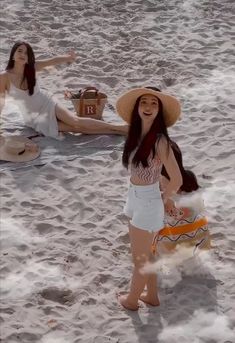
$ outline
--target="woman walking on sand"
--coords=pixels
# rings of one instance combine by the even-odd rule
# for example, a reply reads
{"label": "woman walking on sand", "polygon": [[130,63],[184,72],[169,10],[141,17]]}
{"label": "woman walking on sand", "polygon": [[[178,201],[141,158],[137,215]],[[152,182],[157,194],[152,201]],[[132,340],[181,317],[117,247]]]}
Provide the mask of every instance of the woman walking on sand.
{"label": "woman walking on sand", "polygon": [[74,62],[76,57],[74,52],[69,53],[68,55],[55,57],[39,61],[35,61],[34,53],[32,48],[27,42],[16,42],[11,51],[9,60],[5,71],[0,74],[0,114],[5,104],[5,97],[7,93],[20,107],[26,125],[34,129],[43,135],[57,138],[60,132],[69,132],[91,134],[116,134],[125,135],[128,129],[128,125],[118,124],[117,125],[89,118],[82,118],[78,117],[55,101],[40,89],[36,73],[47,67],[69,62],[70,63]]}
{"label": "woman walking on sand", "polygon": [[[149,87],[132,89],[120,97],[117,102],[117,112],[130,126],[123,153],[123,165],[130,170],[130,181],[127,199],[124,211],[129,219],[129,232],[134,268],[131,281],[130,290],[128,294],[119,296],[119,301],[124,308],[131,310],[138,310],[138,301],[141,300],[153,306],[159,306],[159,301],[157,291],[157,280],[154,274],[149,275],[141,273],[142,267],[152,259],[151,250],[152,242],[155,234],[164,227],[164,206],[170,212],[171,202],[167,202],[173,194],[177,192],[182,183],[182,177],[175,157],[170,145],[170,140],[167,132],[167,128],[175,123],[180,114],[180,106],[178,101],[173,97],[162,92],[155,88]],[[160,193],[159,182],[163,164],[169,177],[169,181],[163,193]],[[143,293],[145,286],[147,287],[146,294]]]}

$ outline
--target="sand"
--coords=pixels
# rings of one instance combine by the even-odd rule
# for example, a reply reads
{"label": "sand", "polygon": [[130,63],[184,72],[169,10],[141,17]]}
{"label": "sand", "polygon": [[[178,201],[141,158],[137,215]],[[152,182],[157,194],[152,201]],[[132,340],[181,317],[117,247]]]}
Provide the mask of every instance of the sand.
{"label": "sand", "polygon": [[[51,68],[41,73],[41,84],[66,106],[73,109],[63,98],[63,89],[75,90],[88,85],[94,85],[108,94],[109,104],[104,113],[105,120],[118,121],[113,109],[118,95],[132,87],[146,85],[158,86],[179,98],[182,105],[182,118],[169,132],[181,147],[186,165],[195,172],[203,191],[213,246],[209,253],[181,262],[182,256],[171,260],[162,259],[158,270],[160,307],[154,308],[142,304],[138,312],[124,311],[117,302],[116,293],[127,290],[132,268],[127,223],[122,211],[128,184],[128,174],[121,165],[121,149],[107,149],[106,153],[86,154],[61,159],[52,157],[45,163],[17,168],[1,165],[1,247],[1,284],[0,342],[4,343],[27,342],[48,343],[189,343],[231,343],[235,341],[235,290],[234,253],[235,203],[234,150],[235,143],[234,98],[235,74],[232,12],[235,8],[232,0],[171,1],[137,0],[130,1],[72,0],[68,1],[56,0],[23,1],[1,0],[0,67],[5,68],[11,47],[16,40],[23,39],[31,44],[39,60],[74,49],[78,56],[76,63]],[[11,102],[2,115],[6,133],[15,133],[9,123],[16,110]],[[43,144],[43,139],[37,139],[38,144]],[[108,139],[116,143],[114,136]]]}

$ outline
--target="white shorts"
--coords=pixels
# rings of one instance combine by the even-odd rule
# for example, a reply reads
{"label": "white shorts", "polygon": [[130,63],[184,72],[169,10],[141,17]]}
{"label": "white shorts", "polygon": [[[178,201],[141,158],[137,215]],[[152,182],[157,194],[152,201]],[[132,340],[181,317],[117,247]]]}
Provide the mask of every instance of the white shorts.
{"label": "white shorts", "polygon": [[129,186],[127,200],[124,209],[124,214],[130,218],[130,222],[134,227],[152,232],[158,231],[164,227],[164,207],[159,187],[159,183],[148,185],[133,185],[131,182]]}

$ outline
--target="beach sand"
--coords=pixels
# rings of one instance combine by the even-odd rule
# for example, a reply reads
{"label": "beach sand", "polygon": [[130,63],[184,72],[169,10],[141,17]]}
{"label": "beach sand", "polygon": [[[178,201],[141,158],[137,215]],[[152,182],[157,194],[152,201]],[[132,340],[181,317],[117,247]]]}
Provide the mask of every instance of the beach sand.
{"label": "beach sand", "polygon": [[[212,251],[199,257],[188,259],[182,264],[175,258],[167,262],[162,259],[162,267],[158,269],[160,307],[154,308],[142,304],[138,312],[126,312],[117,302],[116,293],[127,291],[132,268],[127,223],[122,211],[127,191],[128,174],[121,165],[121,149],[113,149],[104,154],[97,154],[62,160],[53,158],[45,164],[1,169],[1,243],[0,247],[1,263],[1,292],[0,343],[159,343],[231,343],[235,341],[235,274],[234,269],[235,233],[235,188],[234,163],[235,141],[234,100],[235,78],[232,9],[235,3],[231,0],[219,1],[199,0],[173,1],[136,0],[130,1],[89,0],[71,1],[53,0],[1,0],[0,70],[5,68],[11,47],[16,40],[26,40],[31,44],[39,60],[74,49],[78,56],[76,63],[51,68],[41,73],[41,84],[67,107],[73,107],[63,99],[63,89],[75,90],[88,85],[94,85],[108,94],[109,106],[103,117],[110,121],[120,120],[112,110],[118,96],[127,89],[137,86],[158,86],[179,98],[182,105],[182,118],[169,132],[181,147],[186,165],[196,173],[203,192],[212,240]],[[6,123],[13,110],[13,104],[9,104],[8,109],[4,109],[3,119]]]}

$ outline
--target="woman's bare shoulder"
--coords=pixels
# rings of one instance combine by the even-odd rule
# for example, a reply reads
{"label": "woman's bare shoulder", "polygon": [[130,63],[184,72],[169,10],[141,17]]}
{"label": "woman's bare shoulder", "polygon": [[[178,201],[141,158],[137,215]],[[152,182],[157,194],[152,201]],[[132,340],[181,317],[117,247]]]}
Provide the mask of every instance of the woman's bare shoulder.
{"label": "woman's bare shoulder", "polygon": [[8,91],[10,86],[10,76],[8,71],[4,70],[5,71],[0,72],[0,79],[2,87],[0,88],[6,88],[4,89]]}
{"label": "woman's bare shoulder", "polygon": [[0,77],[2,81],[4,81],[8,82],[9,80],[9,72],[5,70],[0,72]]}
{"label": "woman's bare shoulder", "polygon": [[0,73],[1,89],[1,90],[6,89],[10,88],[9,87],[9,76],[7,71],[3,71],[1,72]]}

